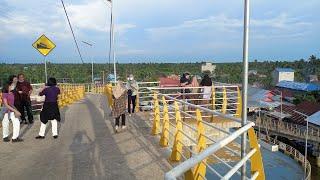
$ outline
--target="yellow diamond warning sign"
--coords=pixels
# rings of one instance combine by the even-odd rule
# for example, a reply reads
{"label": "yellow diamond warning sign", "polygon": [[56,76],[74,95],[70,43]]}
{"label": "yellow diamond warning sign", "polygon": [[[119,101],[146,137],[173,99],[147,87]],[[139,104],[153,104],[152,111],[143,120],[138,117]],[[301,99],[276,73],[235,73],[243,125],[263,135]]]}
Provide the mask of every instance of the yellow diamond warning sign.
{"label": "yellow diamond warning sign", "polygon": [[44,35],[40,36],[32,45],[33,47],[39,51],[42,55],[47,56],[56,46],[51,40]]}

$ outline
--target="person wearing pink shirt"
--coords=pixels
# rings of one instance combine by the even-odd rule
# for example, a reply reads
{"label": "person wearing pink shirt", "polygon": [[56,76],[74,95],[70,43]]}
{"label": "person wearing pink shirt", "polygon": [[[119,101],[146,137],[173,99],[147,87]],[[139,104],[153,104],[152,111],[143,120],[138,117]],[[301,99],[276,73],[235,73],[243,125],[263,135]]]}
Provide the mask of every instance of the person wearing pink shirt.
{"label": "person wearing pink shirt", "polygon": [[22,115],[21,114],[14,106],[15,95],[14,94],[15,89],[15,85],[14,81],[17,81],[17,77],[13,75],[9,77],[9,79],[8,83],[3,89],[3,94],[2,98],[3,102],[2,109],[1,107],[3,115],[2,122],[3,140],[4,142],[8,142],[10,141],[9,136],[9,121],[11,120],[13,125],[13,129],[12,142],[20,142],[24,140],[20,138],[19,139],[20,123],[20,122],[18,118]]}

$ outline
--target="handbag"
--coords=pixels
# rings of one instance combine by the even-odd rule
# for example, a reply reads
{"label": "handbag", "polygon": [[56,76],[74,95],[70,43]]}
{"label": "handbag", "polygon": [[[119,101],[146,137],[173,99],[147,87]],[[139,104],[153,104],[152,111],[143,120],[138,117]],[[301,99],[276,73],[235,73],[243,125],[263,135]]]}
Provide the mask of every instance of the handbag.
{"label": "handbag", "polygon": [[4,117],[5,113],[7,110],[7,108],[3,106],[0,106],[0,121],[2,121]]}

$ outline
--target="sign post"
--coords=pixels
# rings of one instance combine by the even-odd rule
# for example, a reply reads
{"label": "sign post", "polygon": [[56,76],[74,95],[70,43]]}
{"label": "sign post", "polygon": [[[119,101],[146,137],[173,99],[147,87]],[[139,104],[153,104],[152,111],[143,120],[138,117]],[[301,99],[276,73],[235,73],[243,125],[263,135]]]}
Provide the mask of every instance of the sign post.
{"label": "sign post", "polygon": [[38,50],[38,52],[44,56],[45,70],[45,78],[46,78],[45,82],[47,83],[48,76],[47,71],[47,66],[46,57],[56,46],[52,41],[43,34],[32,44],[33,47]]}
{"label": "sign post", "polygon": [[45,70],[45,78],[46,84],[48,79],[47,69],[47,65],[46,56],[44,56]]}

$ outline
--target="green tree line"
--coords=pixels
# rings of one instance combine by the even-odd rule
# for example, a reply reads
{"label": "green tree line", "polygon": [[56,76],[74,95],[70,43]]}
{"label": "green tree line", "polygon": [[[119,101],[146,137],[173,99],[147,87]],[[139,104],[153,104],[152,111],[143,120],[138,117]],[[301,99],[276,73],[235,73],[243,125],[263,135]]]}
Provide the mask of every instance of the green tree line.
{"label": "green tree line", "polygon": [[[200,75],[202,62],[198,62],[194,63],[141,63],[135,64],[131,63],[125,64],[117,64],[117,73],[121,80],[126,80],[126,78],[130,73],[134,74],[138,81],[156,81],[161,76],[175,74],[180,75],[184,72],[188,71],[192,74]],[[320,59],[315,56],[311,56],[308,60],[303,59],[294,61],[266,61],[260,62],[257,60],[250,62],[249,69],[256,70],[258,74],[266,75],[264,77],[256,76],[249,76],[249,83],[252,83],[258,82],[268,89],[272,84],[272,73],[274,69],[278,67],[289,68],[293,68],[295,71],[295,77],[296,81],[304,82],[307,75],[312,74],[320,76]],[[72,79],[74,83],[87,83],[91,82],[91,64],[60,64],[48,63],[48,75],[59,79],[64,78]],[[24,73],[27,79],[32,83],[41,83],[45,81],[44,70],[44,64],[0,64],[0,80],[2,85],[6,81],[8,76],[12,74]],[[242,83],[242,63],[238,62],[236,63],[216,63],[216,70],[213,76],[215,81],[230,83]],[[94,64],[94,76],[102,78],[102,70],[106,75],[113,72],[113,65],[105,64]]]}

